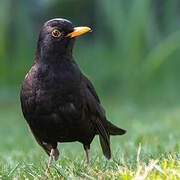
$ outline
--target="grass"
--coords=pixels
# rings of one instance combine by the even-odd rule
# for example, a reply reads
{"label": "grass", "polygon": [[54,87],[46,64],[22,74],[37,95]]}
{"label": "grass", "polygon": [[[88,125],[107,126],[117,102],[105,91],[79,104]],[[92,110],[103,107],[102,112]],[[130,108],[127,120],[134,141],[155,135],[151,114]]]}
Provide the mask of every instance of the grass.
{"label": "grass", "polygon": [[[91,170],[87,167],[85,154],[82,145],[79,143],[67,143],[59,144],[60,155],[60,159],[57,163],[53,162],[53,166],[50,170],[50,175],[49,179],[135,179],[180,179],[180,137],[179,133],[180,121],[180,105],[172,106],[138,107],[138,105],[130,104],[126,104],[120,105],[114,102],[105,101],[104,105],[107,111],[108,117],[113,122],[121,127],[127,129],[127,134],[120,137],[111,137],[111,144],[113,156],[111,160],[107,161],[103,156],[100,147],[98,137],[95,138],[91,146],[91,150],[90,154],[91,158]],[[0,104],[0,119],[1,123],[0,128],[0,179],[4,180],[9,179],[46,179],[44,174],[47,164],[48,158],[42,149],[37,144],[28,130],[25,122],[22,116],[19,103],[15,97],[10,100],[4,98],[3,100],[0,96],[1,103]],[[12,96],[18,96],[15,92]]]}
{"label": "grass", "polygon": [[[53,165],[49,179],[145,179],[180,179],[180,135],[179,131],[180,123],[180,106],[179,102],[180,94],[179,78],[180,74],[179,68],[180,64],[179,58],[180,40],[179,9],[179,0],[167,1],[159,5],[150,0],[144,1],[145,0],[126,1],[120,0],[111,2],[107,0],[95,2],[94,13],[95,17],[93,24],[93,34],[88,34],[77,41],[74,52],[75,57],[82,70],[88,74],[90,78],[96,86],[99,93],[104,95],[103,103],[107,111],[108,118],[121,127],[127,129],[127,134],[121,137],[112,137],[111,141],[113,157],[110,161],[106,161],[102,154],[100,147],[98,138],[96,137],[93,142],[91,148],[91,170],[87,167],[85,154],[81,144],[77,143],[65,143],[59,145],[60,153],[60,161]],[[0,88],[0,179],[45,179],[44,173],[47,165],[48,158],[41,148],[37,144],[32,136],[29,132],[26,124],[22,116],[19,103],[17,96],[16,89],[14,92]],[[11,33],[5,33],[9,26],[7,19],[11,19],[9,15],[9,4],[3,3],[0,7],[0,22],[1,26],[0,41],[0,85],[15,85],[20,83],[25,73],[31,66],[34,53],[37,33],[32,34],[32,30],[36,27],[30,22],[31,17],[27,13],[19,10],[19,21],[16,17],[16,30]],[[49,17],[49,13],[39,7],[37,12],[41,11]],[[33,9],[32,13],[34,16],[34,8],[29,8],[28,4],[29,13]],[[12,33],[15,44],[10,41]],[[37,17],[38,24],[44,23]],[[127,103],[127,101],[133,101],[138,103]],[[7,49],[15,50],[7,53]],[[11,67],[11,73],[9,73],[9,67]],[[23,6],[17,5],[18,9]],[[84,25],[88,25],[85,20]],[[141,102],[141,106],[136,104]],[[22,31],[23,28],[28,31]],[[57,12],[61,12],[59,8]]]}

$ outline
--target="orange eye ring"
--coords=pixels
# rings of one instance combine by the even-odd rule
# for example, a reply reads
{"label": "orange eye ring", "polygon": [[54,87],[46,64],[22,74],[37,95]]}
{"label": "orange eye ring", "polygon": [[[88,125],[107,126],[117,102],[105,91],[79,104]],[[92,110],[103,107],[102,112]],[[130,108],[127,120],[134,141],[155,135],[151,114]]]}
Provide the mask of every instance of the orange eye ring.
{"label": "orange eye ring", "polygon": [[52,36],[56,38],[59,38],[61,36],[61,32],[59,30],[55,29],[52,31]]}

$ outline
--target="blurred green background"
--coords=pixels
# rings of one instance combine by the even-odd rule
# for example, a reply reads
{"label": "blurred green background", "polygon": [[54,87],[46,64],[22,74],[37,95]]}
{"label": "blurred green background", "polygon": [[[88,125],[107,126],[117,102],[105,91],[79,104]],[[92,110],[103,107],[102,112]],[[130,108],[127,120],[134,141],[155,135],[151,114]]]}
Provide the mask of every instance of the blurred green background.
{"label": "blurred green background", "polygon": [[[19,98],[19,94],[21,83],[32,64],[36,48],[36,44],[40,29],[44,22],[55,17],[60,17],[68,19],[76,26],[84,25],[92,28],[93,32],[89,33],[77,38],[74,50],[74,56],[81,69],[93,83],[107,112],[109,119],[124,128],[128,130],[128,135],[121,137],[122,150],[125,145],[127,154],[130,148],[129,156],[134,149],[132,149],[132,142],[137,147],[140,141],[147,145],[152,144],[152,147],[147,148],[147,152],[154,152],[157,147],[157,152],[162,152],[171,150],[176,151],[180,149],[178,144],[179,136],[178,134],[180,125],[180,48],[180,0],[92,0],[88,1],[80,0],[30,0],[26,1],[22,0],[1,0],[0,3],[0,147],[0,151],[4,151],[4,155],[10,154],[15,147],[18,152],[29,152],[31,148],[36,148],[36,152],[40,149],[31,136],[27,131],[26,124],[21,113]],[[7,148],[11,151],[6,152]],[[155,147],[153,147],[156,144],[160,144]],[[16,159],[17,154],[13,157]]]}
{"label": "blurred green background", "polygon": [[108,0],[93,0],[89,1],[77,0],[44,0],[39,1],[33,0],[28,1],[18,0],[5,0],[0,2],[0,86],[0,98],[2,99],[6,96],[12,96],[8,93],[13,87],[13,92],[19,88],[24,77],[32,65],[36,47],[36,44],[40,29],[44,22],[52,18],[61,17],[71,20],[75,26],[82,25],[92,26],[93,32],[77,38],[74,53],[75,58],[82,70],[93,82],[98,92],[107,99],[115,101],[119,103],[131,103],[147,105],[162,104],[172,104],[179,103],[180,91],[180,85],[179,81],[180,71],[179,72],[180,63],[179,59],[180,55],[180,2],[177,0],[169,0],[165,1],[161,0],[113,0],[112,2]]}

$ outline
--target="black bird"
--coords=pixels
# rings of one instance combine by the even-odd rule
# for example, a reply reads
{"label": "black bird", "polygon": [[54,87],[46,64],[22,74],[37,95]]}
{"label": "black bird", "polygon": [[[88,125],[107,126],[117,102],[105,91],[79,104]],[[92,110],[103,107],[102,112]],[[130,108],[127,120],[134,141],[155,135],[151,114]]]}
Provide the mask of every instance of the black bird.
{"label": "black bird", "polygon": [[57,18],[48,21],[44,24],[40,32],[34,63],[34,64],[24,79],[20,95],[22,111],[32,133],[39,144],[50,157],[48,167],[49,168],[51,164],[53,156],[58,160],[59,153],[57,146],[57,142],[69,142],[78,141],[82,143],[86,152],[88,164],[90,167],[89,151],[91,143],[95,135],[99,135],[101,145],[103,153],[107,159],[111,159],[110,139],[110,135],[123,135],[126,131],[115,126],[106,119],[105,112],[101,104],[97,94],[93,86],[86,76],[82,74],[72,55],[72,51],[75,37],[90,31],[90,28],[86,27],[74,27],[71,22],[65,19]]}

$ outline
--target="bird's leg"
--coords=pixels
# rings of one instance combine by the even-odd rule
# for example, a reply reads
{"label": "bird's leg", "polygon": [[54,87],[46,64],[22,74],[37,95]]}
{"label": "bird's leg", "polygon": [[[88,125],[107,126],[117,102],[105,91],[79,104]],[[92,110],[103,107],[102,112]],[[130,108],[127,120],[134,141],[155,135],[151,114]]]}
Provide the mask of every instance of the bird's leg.
{"label": "bird's leg", "polygon": [[56,149],[54,149],[54,158],[56,162],[59,158],[59,151],[56,147]]}
{"label": "bird's leg", "polygon": [[87,161],[89,169],[91,167],[90,162],[90,160],[89,151],[90,147],[86,145],[84,146],[86,153]]}
{"label": "bird's leg", "polygon": [[55,157],[55,150],[57,150],[52,148],[51,151],[49,159],[48,166],[46,170],[46,176],[49,176],[49,169],[52,163],[53,157],[54,155]]}

